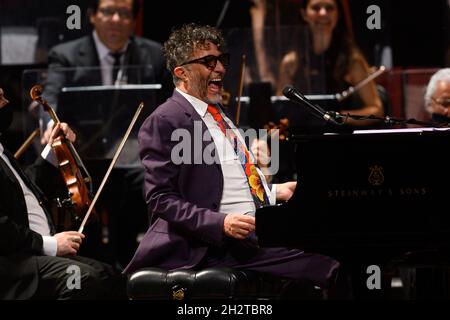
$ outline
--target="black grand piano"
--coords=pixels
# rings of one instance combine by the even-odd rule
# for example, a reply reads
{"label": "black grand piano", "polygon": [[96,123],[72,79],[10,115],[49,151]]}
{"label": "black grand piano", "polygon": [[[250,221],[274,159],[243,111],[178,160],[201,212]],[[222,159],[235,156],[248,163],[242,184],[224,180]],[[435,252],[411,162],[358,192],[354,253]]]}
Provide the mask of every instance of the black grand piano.
{"label": "black grand piano", "polygon": [[393,130],[363,131],[350,134],[298,135],[292,137],[295,147],[298,183],[294,196],[287,202],[280,205],[259,209],[256,213],[256,232],[261,246],[284,246],[301,248],[307,251],[326,254],[334,257],[364,279],[353,278],[354,286],[365,289],[367,276],[366,267],[370,265],[383,266],[391,260],[416,252],[444,252],[444,257],[450,246],[450,168],[447,153],[450,146],[450,131],[417,128],[412,130]]}

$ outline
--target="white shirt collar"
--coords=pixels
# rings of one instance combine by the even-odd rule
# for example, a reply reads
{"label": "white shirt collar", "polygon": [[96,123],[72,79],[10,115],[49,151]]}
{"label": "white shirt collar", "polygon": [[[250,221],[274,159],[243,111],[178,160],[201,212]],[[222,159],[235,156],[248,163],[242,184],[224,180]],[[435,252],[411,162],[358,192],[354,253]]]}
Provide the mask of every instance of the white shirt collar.
{"label": "white shirt collar", "polygon": [[[93,36],[97,51],[99,58],[100,61],[106,59],[104,58],[109,57],[113,58],[108,54],[112,51],[107,47],[105,46],[99,38],[97,33],[95,29],[93,32]],[[119,52],[123,53],[124,52],[125,52],[128,46],[129,40],[125,45]]]}
{"label": "white shirt collar", "polygon": [[207,110],[208,104],[201,100],[197,98],[182,91],[178,88],[176,88],[177,91],[190,102],[198,114],[203,118],[204,118],[207,112]]}

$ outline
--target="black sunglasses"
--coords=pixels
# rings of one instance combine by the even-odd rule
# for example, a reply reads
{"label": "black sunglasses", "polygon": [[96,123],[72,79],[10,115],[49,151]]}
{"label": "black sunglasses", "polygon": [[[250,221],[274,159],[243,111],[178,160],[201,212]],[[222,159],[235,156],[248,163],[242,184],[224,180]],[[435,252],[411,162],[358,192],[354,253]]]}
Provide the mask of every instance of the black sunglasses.
{"label": "black sunglasses", "polygon": [[197,63],[201,64],[212,70],[215,69],[216,65],[217,65],[217,61],[220,61],[224,68],[228,67],[229,65],[230,56],[229,53],[224,53],[218,56],[210,55],[196,59],[191,60],[183,63],[179,66],[183,66],[188,64]]}

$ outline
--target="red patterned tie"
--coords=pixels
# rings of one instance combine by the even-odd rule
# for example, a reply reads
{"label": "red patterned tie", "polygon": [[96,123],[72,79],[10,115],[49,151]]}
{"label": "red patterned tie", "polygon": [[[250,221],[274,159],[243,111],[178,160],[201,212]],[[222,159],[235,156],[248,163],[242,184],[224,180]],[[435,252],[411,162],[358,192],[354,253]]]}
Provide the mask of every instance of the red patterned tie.
{"label": "red patterned tie", "polygon": [[239,159],[246,175],[249,188],[257,209],[258,208],[269,205],[269,201],[262,182],[262,178],[256,169],[256,165],[251,160],[250,154],[246,146],[241,143],[240,140],[225,120],[219,108],[214,105],[208,105],[208,112],[212,115],[221,131],[222,131],[233,147],[235,152]]}

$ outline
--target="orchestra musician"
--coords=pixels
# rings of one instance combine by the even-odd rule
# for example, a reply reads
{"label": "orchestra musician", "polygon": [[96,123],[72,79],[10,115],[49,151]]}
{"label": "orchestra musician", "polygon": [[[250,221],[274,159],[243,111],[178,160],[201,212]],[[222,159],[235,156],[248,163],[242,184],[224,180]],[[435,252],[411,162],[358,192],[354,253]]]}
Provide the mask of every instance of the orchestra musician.
{"label": "orchestra musician", "polygon": [[[169,76],[165,69],[165,62],[160,44],[152,40],[140,37],[134,35],[136,19],[140,9],[140,0],[89,0],[89,20],[93,27],[92,33],[84,37],[60,44],[52,48],[49,53],[49,74],[43,97],[57,110],[57,96],[63,86],[110,85],[118,83],[157,83],[170,84]],[[44,126],[52,120],[47,115],[43,114]],[[78,68],[77,72],[62,72],[68,68]],[[126,70],[127,66],[140,66],[140,69]],[[42,144],[46,143],[48,132],[42,136]],[[102,67],[95,70],[91,67]]]}
{"label": "orchestra musician", "polygon": [[449,112],[450,104],[450,68],[445,68],[439,70],[431,77],[426,89],[425,98],[424,96],[426,110],[431,114],[433,121],[440,123],[450,123],[450,110]]}
{"label": "orchestra musician", "polygon": [[[49,202],[37,184],[22,170],[17,162],[0,142],[0,183],[1,187],[0,200],[0,299],[83,299],[126,298],[124,277],[107,264],[76,255],[85,240],[85,235],[75,231],[67,231],[56,233],[49,208]],[[56,125],[40,158],[29,169],[30,175],[44,182],[47,190],[52,182],[61,179],[59,172],[51,163],[55,157],[51,145],[61,131],[69,141],[75,141],[76,136],[67,124],[61,123]],[[12,110],[0,87],[0,135],[7,130],[12,120]],[[79,275],[79,279],[72,278],[75,274]]]}
{"label": "orchestra musician", "polygon": [[[89,0],[89,20],[93,27],[92,33],[84,37],[60,44],[50,50],[49,55],[48,79],[44,89],[43,96],[58,113],[57,97],[62,87],[125,84],[143,84],[158,83],[163,85],[157,98],[163,100],[169,96],[173,86],[166,68],[161,44],[155,41],[134,35],[136,20],[140,7],[140,0]],[[120,159],[128,166],[114,171],[106,190],[107,198],[113,198],[117,200],[114,204],[101,202],[99,205],[107,214],[108,225],[105,240],[113,251],[113,258],[121,267],[128,262],[137,246],[137,239],[140,232],[144,232],[148,222],[145,205],[142,194],[144,172],[137,155],[137,139],[130,139]],[[41,142],[46,145],[49,132],[53,122],[45,112],[41,117],[44,125]],[[118,143],[114,137],[108,140],[106,159],[111,156]],[[76,72],[63,72],[69,69],[76,69]],[[93,176],[97,176],[93,169]]]}
{"label": "orchestra musician", "polygon": [[[302,0],[300,12],[301,24],[305,26],[309,36],[301,39],[308,49],[308,52],[300,53],[297,48],[292,49],[286,48],[287,52],[281,60],[278,71],[278,75],[274,75],[269,67],[264,65],[265,61],[270,61],[266,57],[264,46],[258,43],[264,40],[261,34],[266,11],[266,0],[253,0],[254,5],[251,9],[251,15],[253,24],[254,34],[259,35],[255,40],[256,55],[258,62],[263,64],[260,68],[261,78],[272,82],[276,90],[276,95],[281,95],[284,88],[288,85],[292,85],[299,89],[303,94],[320,94],[339,93],[359,83],[368,77],[371,72],[365,57],[348,33],[345,23],[344,11],[340,0]],[[379,117],[384,116],[383,106],[375,82],[371,81],[348,99],[335,106],[333,110],[345,114],[350,114],[360,116],[367,116],[371,115]],[[366,126],[374,123],[369,120],[356,120],[349,119],[347,123],[357,126]]]}

